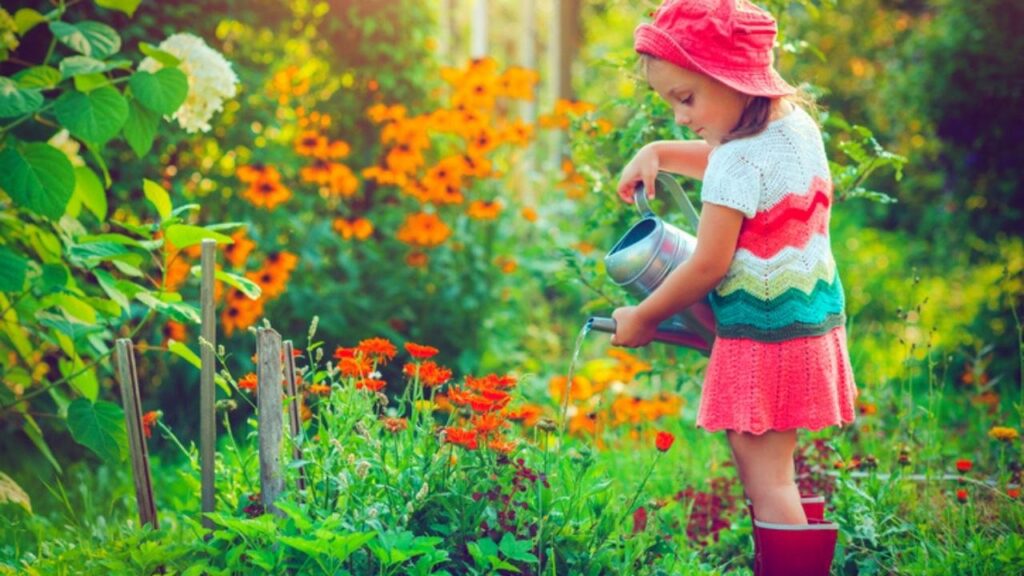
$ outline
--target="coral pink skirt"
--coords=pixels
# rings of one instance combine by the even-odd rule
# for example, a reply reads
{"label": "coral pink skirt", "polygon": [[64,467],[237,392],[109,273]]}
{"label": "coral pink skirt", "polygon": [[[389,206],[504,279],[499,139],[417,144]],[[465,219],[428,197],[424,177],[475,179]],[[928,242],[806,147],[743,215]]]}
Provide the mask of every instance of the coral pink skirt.
{"label": "coral pink skirt", "polygon": [[772,343],[767,343],[741,338],[718,338],[713,347],[703,386],[696,425],[710,431],[729,430],[761,434],[769,430],[816,429],[846,424],[854,420],[857,391],[847,349],[845,327],[839,326],[826,334]]}

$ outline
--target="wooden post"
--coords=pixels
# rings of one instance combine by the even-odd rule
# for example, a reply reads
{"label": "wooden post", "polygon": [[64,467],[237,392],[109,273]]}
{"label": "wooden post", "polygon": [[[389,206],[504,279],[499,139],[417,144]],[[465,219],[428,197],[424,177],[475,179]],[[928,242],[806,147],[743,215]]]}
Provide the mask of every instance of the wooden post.
{"label": "wooden post", "polygon": [[201,363],[199,406],[201,489],[201,521],[204,528],[212,531],[214,524],[206,515],[215,511],[215,460],[216,438],[215,415],[215,386],[214,379],[215,367],[216,334],[214,292],[214,284],[216,260],[216,242],[211,239],[204,239],[201,244],[201,341],[200,349]]}
{"label": "wooden post", "polygon": [[137,372],[132,343],[128,338],[116,339],[116,372],[121,392],[131,457],[132,472],[140,521],[142,525],[148,524],[156,530],[158,525],[148,458],[148,451],[144,433]]}
{"label": "wooden post", "polygon": [[488,31],[488,0],[473,0],[473,7],[471,25],[471,58],[481,58],[487,55]]}
{"label": "wooden post", "polygon": [[[538,68],[536,44],[536,9],[535,0],[521,0],[522,22],[521,24],[519,54],[521,65],[525,68],[537,72]],[[524,152],[523,160],[520,165],[520,196],[523,203],[533,208],[536,201],[533,178],[536,167],[536,146],[532,141]],[[521,108],[522,121],[532,126],[536,126],[537,118],[536,88],[532,98],[523,102]],[[540,131],[535,128],[535,134]]]}
{"label": "wooden post", "polygon": [[283,490],[283,478],[281,460],[282,424],[282,346],[280,334],[269,328],[259,328],[258,333],[257,353],[258,367],[258,414],[258,431],[261,494],[263,510],[284,516],[273,504]]}
{"label": "wooden post", "polygon": [[[550,8],[551,12],[551,21],[549,25],[548,52],[548,66],[549,70],[548,87],[551,110],[561,96],[562,77],[564,73],[561,66],[563,60],[560,53],[563,48],[562,35],[563,31],[562,22],[563,15],[562,4],[566,0],[552,0]],[[563,137],[562,130],[550,130],[549,170],[559,171],[561,167]]]}
{"label": "wooden post", "polygon": [[[296,443],[301,435],[301,415],[300,411],[302,399],[297,389],[296,371],[294,357],[294,348],[292,340],[284,341],[285,377],[285,384],[289,401],[289,417],[293,449],[292,458],[296,461],[302,461],[302,451],[300,446]],[[305,467],[300,467],[297,482],[297,487],[300,492],[305,489]]]}

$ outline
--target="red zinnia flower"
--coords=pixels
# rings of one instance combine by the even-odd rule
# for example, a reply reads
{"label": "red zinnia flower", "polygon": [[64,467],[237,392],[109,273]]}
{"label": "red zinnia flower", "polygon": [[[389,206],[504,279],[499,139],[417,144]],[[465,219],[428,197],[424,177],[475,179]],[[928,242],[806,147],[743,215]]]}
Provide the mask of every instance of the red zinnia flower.
{"label": "red zinnia flower", "polygon": [[447,427],[444,429],[446,442],[459,445],[467,449],[474,450],[478,448],[477,438],[477,434],[476,430],[465,430],[457,428]]}
{"label": "red zinnia flower", "polygon": [[142,417],[142,425],[145,438],[150,438],[152,434],[152,428],[161,415],[160,411],[148,411]]}
{"label": "red zinnia flower", "polygon": [[238,382],[238,388],[241,390],[256,391],[258,386],[257,375],[251,372],[241,378]]}
{"label": "red zinnia flower", "polygon": [[381,338],[371,338],[360,341],[357,347],[358,351],[362,352],[365,356],[370,358],[377,363],[385,363],[394,357],[397,353],[397,348],[388,340]]}
{"label": "red zinnia flower", "polygon": [[363,379],[355,383],[356,389],[362,389],[375,392],[382,390],[386,385],[386,381],[375,379]]}
{"label": "red zinnia flower", "polygon": [[404,344],[405,348],[413,358],[420,359],[428,359],[436,355],[439,351],[437,348],[430,346],[408,342]]}
{"label": "red zinnia flower", "polygon": [[632,533],[636,534],[645,530],[647,525],[648,516],[645,508],[641,506],[634,511],[633,518],[633,526]]}
{"label": "red zinnia flower", "polygon": [[956,497],[959,503],[963,503],[967,502],[968,498],[968,493],[966,489],[961,488],[956,491]]}
{"label": "red zinnia flower", "polygon": [[961,473],[965,473],[971,470],[973,465],[972,461],[968,459],[957,459],[955,465],[957,470]]}
{"label": "red zinnia flower", "polygon": [[657,433],[655,444],[657,449],[662,452],[666,452],[672,445],[675,439],[674,435],[668,432],[661,431]]}

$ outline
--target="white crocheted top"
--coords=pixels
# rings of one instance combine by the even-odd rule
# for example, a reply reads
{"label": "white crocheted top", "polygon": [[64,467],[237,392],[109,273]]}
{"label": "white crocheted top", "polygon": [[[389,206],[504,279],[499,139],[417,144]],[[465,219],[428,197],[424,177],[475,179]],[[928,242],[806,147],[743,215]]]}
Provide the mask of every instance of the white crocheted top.
{"label": "white crocheted top", "polygon": [[702,201],[737,209],[745,215],[733,261],[726,276],[709,297],[717,318],[719,336],[750,338],[768,343],[823,334],[845,322],[843,292],[831,250],[828,228],[832,198],[832,183],[820,129],[804,110],[797,108],[756,135],[728,142],[717,147],[710,157],[701,194]]}

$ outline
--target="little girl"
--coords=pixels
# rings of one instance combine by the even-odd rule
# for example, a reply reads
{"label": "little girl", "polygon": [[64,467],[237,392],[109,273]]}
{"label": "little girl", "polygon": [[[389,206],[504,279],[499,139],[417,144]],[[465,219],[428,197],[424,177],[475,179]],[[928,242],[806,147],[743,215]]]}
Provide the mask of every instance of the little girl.
{"label": "little girl", "polygon": [[853,421],[856,390],[847,350],[843,292],[831,250],[828,229],[833,188],[820,130],[809,114],[796,103],[795,90],[774,69],[772,52],[777,26],[770,14],[744,0],[665,0],[649,24],[640,24],[633,37],[650,85],[671,106],[676,124],[687,127],[702,140],[654,142],[643,147],[624,168],[617,193],[629,203],[639,182],[651,195],[660,169],[702,180],[702,208],[695,252],[638,305],[616,309],[612,344],[631,347],[648,344],[659,323],[708,296],[717,319],[717,334],[704,382],[697,423],[708,431],[725,430],[754,519],[755,575],[828,575],[838,530],[818,513],[806,513],[795,482],[794,455],[798,429],[816,430]]}

